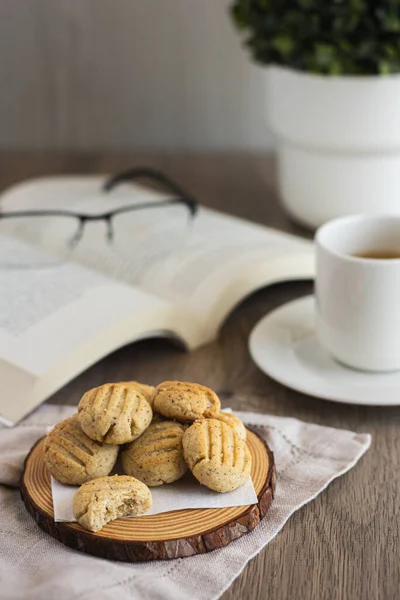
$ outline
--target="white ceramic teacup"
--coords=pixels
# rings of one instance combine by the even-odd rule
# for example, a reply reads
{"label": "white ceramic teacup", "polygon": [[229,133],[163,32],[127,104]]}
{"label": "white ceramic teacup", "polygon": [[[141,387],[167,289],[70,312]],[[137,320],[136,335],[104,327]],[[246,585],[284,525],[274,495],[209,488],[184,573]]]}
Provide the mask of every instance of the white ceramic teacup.
{"label": "white ceramic teacup", "polygon": [[391,253],[400,255],[400,216],[365,215],[340,218],[327,223],[318,230],[316,236],[317,258],[316,295],[316,324],[319,341],[337,360],[353,368],[369,371],[387,371],[400,369],[400,258],[360,258],[353,255],[372,253]]}

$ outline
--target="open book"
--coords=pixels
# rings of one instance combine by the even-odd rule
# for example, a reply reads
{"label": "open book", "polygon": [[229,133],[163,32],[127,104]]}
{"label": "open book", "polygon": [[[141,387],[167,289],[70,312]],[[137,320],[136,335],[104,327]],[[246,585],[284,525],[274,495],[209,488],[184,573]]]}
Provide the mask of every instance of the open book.
{"label": "open book", "polygon": [[[190,350],[213,340],[227,315],[239,301],[258,288],[278,281],[311,278],[314,274],[314,246],[308,241],[201,207],[194,219],[190,219],[184,206],[173,205],[127,213],[117,220],[112,243],[107,240],[104,222],[87,222],[81,241],[71,250],[69,226],[56,219],[2,219],[0,224],[0,415],[3,422],[12,425],[67,382],[105,355],[130,342],[152,336],[171,336]],[[145,200],[153,202],[163,197],[157,192],[133,184],[122,184],[109,195],[101,193],[102,177],[55,177],[24,182],[4,192],[0,198],[0,205],[3,212],[49,208],[74,210],[87,214],[97,214],[114,206],[122,206]]]}

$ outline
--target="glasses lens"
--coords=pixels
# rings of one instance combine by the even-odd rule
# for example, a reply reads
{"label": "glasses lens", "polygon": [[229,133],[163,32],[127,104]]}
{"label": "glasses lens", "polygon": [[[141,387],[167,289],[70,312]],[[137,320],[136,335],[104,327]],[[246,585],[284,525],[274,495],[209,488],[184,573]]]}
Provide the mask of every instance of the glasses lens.
{"label": "glasses lens", "polygon": [[57,216],[28,216],[26,217],[13,217],[0,219],[0,235],[11,236],[34,246],[40,246],[41,250],[48,250],[57,254],[58,259],[47,258],[45,253],[36,251],[27,246],[24,252],[21,247],[18,252],[9,244],[10,252],[3,251],[0,256],[0,267],[41,267],[53,264],[56,260],[67,258],[71,251],[73,241],[78,231],[79,221],[73,217]]}
{"label": "glasses lens", "polygon": [[143,260],[143,256],[148,257],[156,252],[159,256],[172,254],[183,249],[190,235],[192,221],[186,206],[178,204],[160,206],[148,209],[128,211],[114,216],[113,221],[113,245],[118,253],[127,260]]}

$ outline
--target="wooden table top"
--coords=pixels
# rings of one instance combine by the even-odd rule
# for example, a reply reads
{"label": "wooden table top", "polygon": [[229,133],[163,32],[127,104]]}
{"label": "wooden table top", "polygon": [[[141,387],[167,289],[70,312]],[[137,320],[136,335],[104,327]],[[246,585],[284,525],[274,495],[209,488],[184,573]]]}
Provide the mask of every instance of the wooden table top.
{"label": "wooden table top", "polygon": [[[315,399],[288,389],[265,376],[251,361],[247,347],[249,333],[259,319],[274,308],[292,299],[312,293],[312,284],[304,282],[274,285],[252,295],[228,317],[216,342],[187,354],[163,340],[149,340],[130,345],[114,353],[87,370],[51,398],[50,402],[76,404],[84,391],[100,382],[124,380],[133,377],[151,383],[166,379],[202,381],[206,375],[208,382],[233,408],[293,417],[314,423],[373,434],[372,447],[355,468],[332,483],[321,495],[293,515],[278,536],[254,559],[224,595],[223,600],[245,599],[250,600],[266,599],[346,600],[398,598],[400,586],[399,550],[400,512],[400,408],[350,406]],[[73,173],[110,173],[141,163],[163,169],[194,193],[203,204],[272,226],[291,231],[302,231],[288,220],[279,205],[275,191],[274,162],[270,155],[255,154],[181,155],[135,153],[123,156],[48,154],[0,154],[0,190],[25,178],[48,174]]]}

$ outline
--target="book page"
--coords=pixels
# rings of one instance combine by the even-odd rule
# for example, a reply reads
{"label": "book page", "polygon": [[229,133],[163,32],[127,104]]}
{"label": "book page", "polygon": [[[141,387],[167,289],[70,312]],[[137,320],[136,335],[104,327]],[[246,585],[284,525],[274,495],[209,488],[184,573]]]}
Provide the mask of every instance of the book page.
{"label": "book page", "polygon": [[[113,220],[113,240],[108,242],[106,224],[101,221],[90,221],[86,223],[82,238],[72,251],[68,244],[69,224],[53,221],[34,227],[30,219],[8,224],[14,234],[37,243],[63,256],[70,257],[107,275],[194,311],[208,321],[220,300],[235,279],[247,272],[272,263],[277,259],[295,257],[297,264],[292,276],[302,277],[298,259],[305,256],[304,277],[310,277],[313,268],[308,265],[313,254],[312,244],[308,241],[201,207],[192,221],[185,206],[173,205],[128,212]],[[101,193],[101,178],[56,178],[28,184],[10,191],[3,199],[8,206],[19,209],[33,206],[66,208],[88,214],[98,214],[114,207],[128,206],[143,201],[156,202],[164,197],[157,193],[137,186],[124,184],[109,196]],[[290,276],[290,270],[286,269],[285,277]],[[260,283],[254,280],[254,289]]]}
{"label": "book page", "polygon": [[[83,269],[49,256],[39,250],[10,237],[2,236],[0,240],[0,330],[13,337],[20,337],[29,329],[50,315],[75,301],[87,292],[104,284],[104,277],[94,271]],[[8,255],[13,263],[7,259]]]}
{"label": "book page", "polygon": [[[180,248],[152,264],[150,269],[143,273],[137,284],[149,291],[157,293],[176,301],[186,301],[199,311],[212,313],[221,296],[227,288],[231,288],[237,278],[259,266],[271,264],[276,259],[282,260],[286,257],[292,257],[297,259],[303,255],[308,259],[312,253],[312,245],[306,241],[298,240],[291,236],[203,208],[201,208],[185,241]],[[304,277],[311,276],[305,266]]]}
{"label": "book page", "polygon": [[[73,263],[67,263],[53,258],[41,251],[15,239],[0,235],[0,358],[39,377],[91,339],[117,326],[122,322],[134,318],[143,323],[142,333],[151,332],[152,321],[145,318],[149,315],[166,315],[170,309],[168,304],[143,292],[108,279],[101,274]],[[15,268],[11,265],[17,257],[23,267]],[[129,330],[125,340],[129,340]]]}

